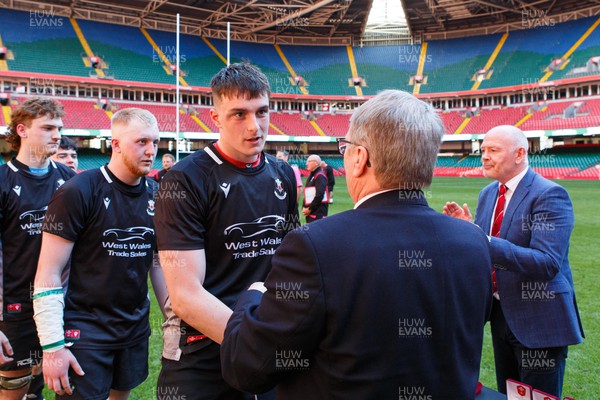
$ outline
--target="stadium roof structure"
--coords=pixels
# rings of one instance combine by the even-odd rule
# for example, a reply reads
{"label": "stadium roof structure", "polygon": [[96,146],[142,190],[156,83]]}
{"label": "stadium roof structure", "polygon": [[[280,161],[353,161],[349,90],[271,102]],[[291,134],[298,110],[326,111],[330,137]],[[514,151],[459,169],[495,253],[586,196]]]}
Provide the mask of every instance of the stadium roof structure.
{"label": "stadium roof structure", "polygon": [[[181,33],[226,39],[226,23],[231,22],[231,40],[284,44],[327,45],[355,45],[361,41],[374,0],[0,0],[0,6],[28,11],[43,10],[62,16],[169,31],[175,31],[175,14],[181,14]],[[600,14],[600,0],[397,0],[403,7],[410,34],[416,42],[427,40],[496,33],[510,30],[550,26],[562,22]]]}
{"label": "stadium roof structure", "polygon": [[176,26],[175,14],[180,13],[181,29],[182,33],[225,39],[227,22],[230,22],[232,40],[289,44],[306,44],[313,45],[342,44],[351,45],[363,32],[373,0],[0,0],[0,6],[30,11],[35,10],[50,10],[57,15],[76,18],[143,27],[144,28],[174,31]]}
{"label": "stadium roof structure", "polygon": [[553,26],[558,23],[596,15],[600,14],[600,2],[596,0],[399,0],[402,4],[410,31],[413,36],[421,40],[441,39],[471,35],[477,35],[494,33],[511,30]]}

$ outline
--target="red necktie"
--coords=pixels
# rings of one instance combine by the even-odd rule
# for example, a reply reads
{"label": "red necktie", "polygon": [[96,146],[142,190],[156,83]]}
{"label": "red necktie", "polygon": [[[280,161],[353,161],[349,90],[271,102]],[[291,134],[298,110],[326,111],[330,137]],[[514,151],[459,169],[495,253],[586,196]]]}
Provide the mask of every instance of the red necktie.
{"label": "red necktie", "polygon": [[[505,194],[507,190],[506,185],[500,185],[495,209],[493,222],[492,224],[491,235],[495,237],[499,237],[502,222],[504,214],[505,202]],[[493,293],[497,293],[496,271],[493,267],[492,270]]]}

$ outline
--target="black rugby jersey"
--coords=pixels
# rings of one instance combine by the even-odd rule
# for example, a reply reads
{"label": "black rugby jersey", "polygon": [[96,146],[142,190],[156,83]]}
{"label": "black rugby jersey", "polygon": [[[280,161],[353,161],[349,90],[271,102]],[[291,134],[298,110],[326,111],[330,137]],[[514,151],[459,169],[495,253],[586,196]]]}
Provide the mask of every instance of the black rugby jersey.
{"label": "black rugby jersey", "polygon": [[[156,223],[158,247],[160,251],[195,250],[204,249],[206,256],[206,273],[203,287],[232,309],[240,293],[255,281],[263,281],[270,269],[272,256],[285,234],[299,225],[296,194],[296,182],[294,172],[288,164],[262,152],[259,165],[252,168],[238,168],[226,160],[218,151],[213,144],[190,155],[175,165],[161,181],[157,199]],[[172,312],[169,301],[166,303],[168,319],[164,328],[174,330],[164,333],[165,341],[163,354],[169,359],[178,359],[178,343],[185,347],[190,339],[201,334],[177,318]],[[198,343],[187,347],[188,352],[205,345]]]}
{"label": "black rugby jersey", "polygon": [[153,199],[158,185],[151,180],[142,178],[140,184],[133,186],[123,183],[110,172],[106,165],[100,168],[81,173],[58,190],[49,205],[46,219],[54,224],[44,223],[43,230],[74,242],[68,288],[65,298],[64,324],[66,341],[76,341],[77,347],[115,349],[127,347],[147,338],[150,332],[148,319],[149,303],[147,279],[156,246],[153,219],[155,207]]}
{"label": "black rugby jersey", "polygon": [[0,167],[0,299],[2,310],[0,317],[3,321],[13,321],[33,318],[33,306],[32,299],[34,279],[41,247],[42,225],[50,199],[56,190],[75,174],[70,168],[50,160],[47,173],[43,175],[32,174],[27,166],[15,159]]}

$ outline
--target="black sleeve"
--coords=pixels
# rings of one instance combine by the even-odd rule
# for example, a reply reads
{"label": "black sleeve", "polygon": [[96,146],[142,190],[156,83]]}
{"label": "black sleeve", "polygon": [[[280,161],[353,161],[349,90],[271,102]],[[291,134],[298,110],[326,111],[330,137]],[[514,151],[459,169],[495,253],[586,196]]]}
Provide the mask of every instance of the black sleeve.
{"label": "black sleeve", "polygon": [[192,177],[183,171],[171,169],[161,180],[155,203],[156,209],[154,220],[156,231],[158,250],[195,250],[204,249],[205,231],[205,213],[207,201],[207,195],[205,185],[206,179],[200,179],[196,175]]}
{"label": "black sleeve", "polygon": [[326,169],[327,169],[327,173],[328,187],[330,191],[332,191],[335,184],[335,179],[332,167],[328,165]]}
{"label": "black sleeve", "polygon": [[299,217],[298,208],[298,204],[296,180],[295,174],[291,166],[285,162],[281,164],[284,173],[287,178],[288,182],[288,187],[287,191],[289,195],[288,206],[288,211],[286,223],[287,230],[285,231],[289,232],[293,230],[301,225]]}
{"label": "black sleeve", "polygon": [[310,212],[315,212],[321,204],[324,198],[327,185],[327,179],[325,175],[320,173],[313,178],[315,183],[315,196],[309,207]]}
{"label": "black sleeve", "polygon": [[268,390],[285,378],[285,374],[295,374],[294,368],[284,368],[291,363],[304,365],[307,367],[324,333],[326,321],[325,299],[318,262],[312,244],[304,231],[296,230],[285,237],[272,260],[272,269],[265,281],[267,291],[262,295],[256,290],[247,291],[242,294],[227,325],[221,347],[221,360],[223,377],[231,385],[243,391],[260,393]]}

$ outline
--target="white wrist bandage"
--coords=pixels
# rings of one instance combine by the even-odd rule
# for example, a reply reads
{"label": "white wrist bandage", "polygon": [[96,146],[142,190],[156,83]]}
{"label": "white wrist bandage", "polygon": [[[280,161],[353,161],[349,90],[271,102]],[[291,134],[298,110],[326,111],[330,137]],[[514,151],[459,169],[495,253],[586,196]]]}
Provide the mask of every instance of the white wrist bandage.
{"label": "white wrist bandage", "polygon": [[35,287],[33,296],[34,318],[36,325],[41,346],[44,352],[54,352],[63,348],[65,344],[64,339],[64,323],[63,319],[64,299],[63,292],[61,287],[54,287],[50,288],[44,287]]}

